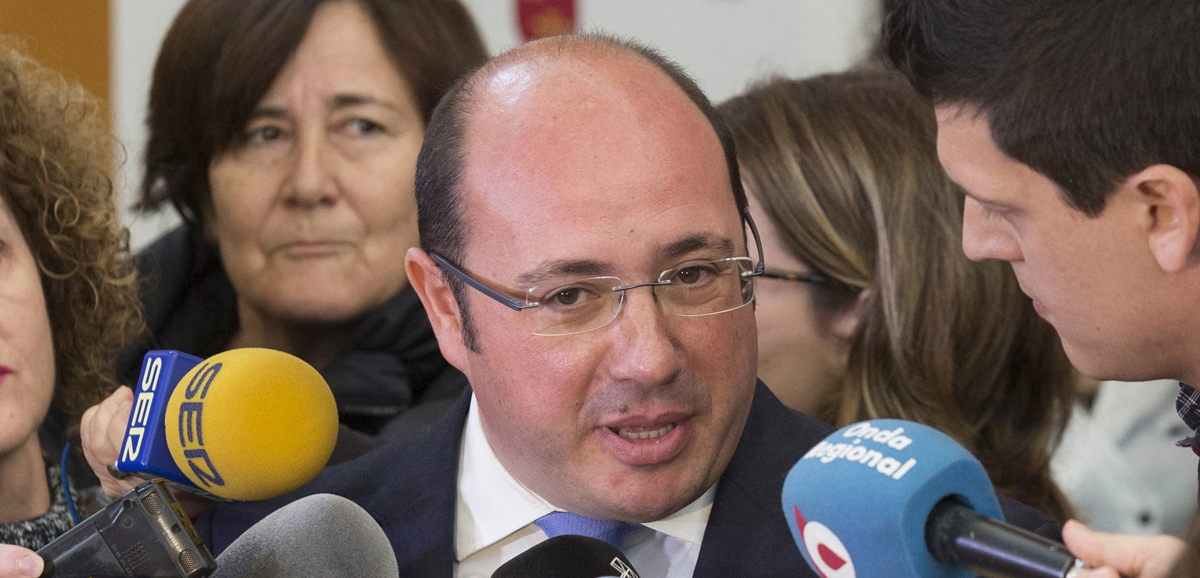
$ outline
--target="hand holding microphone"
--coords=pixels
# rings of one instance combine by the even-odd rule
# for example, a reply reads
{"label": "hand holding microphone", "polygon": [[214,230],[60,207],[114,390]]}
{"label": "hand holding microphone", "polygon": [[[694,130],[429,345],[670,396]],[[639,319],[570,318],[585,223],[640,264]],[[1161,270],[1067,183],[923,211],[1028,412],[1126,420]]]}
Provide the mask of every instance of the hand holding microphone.
{"label": "hand holding microphone", "polygon": [[1171,535],[1139,535],[1117,534],[1093,531],[1077,521],[1070,521],[1063,528],[1064,540],[1070,549],[1082,559],[1098,569],[1081,572],[1078,578],[1117,578],[1122,575],[1137,578],[1164,578],[1169,575],[1173,566],[1186,548],[1184,542]]}
{"label": "hand holding microphone", "polygon": [[[158,480],[163,480],[178,489],[220,499],[261,500],[291,492],[310,480],[327,463],[337,438],[337,412],[331,391],[318,372],[302,360],[282,352],[265,349],[237,349],[202,360],[179,352],[153,351],[146,355],[139,379],[132,392],[119,392],[90,411],[83,426],[85,453],[110,494],[124,487],[106,472],[115,454],[117,470],[155,480],[133,487],[118,500],[38,552],[57,575],[201,576],[211,572],[211,556],[199,541],[184,510]],[[198,553],[199,566],[181,558],[184,551]],[[142,564],[145,559],[158,560],[152,573]],[[170,508],[150,508],[149,503],[170,503]]]}
{"label": "hand holding microphone", "polygon": [[122,386],[100,403],[86,410],[81,419],[80,426],[83,453],[93,472],[100,481],[104,494],[110,498],[116,498],[131,490],[145,480],[138,478],[118,479],[110,474],[108,468],[117,464],[120,447],[124,437],[133,401],[133,394],[130,388]]}

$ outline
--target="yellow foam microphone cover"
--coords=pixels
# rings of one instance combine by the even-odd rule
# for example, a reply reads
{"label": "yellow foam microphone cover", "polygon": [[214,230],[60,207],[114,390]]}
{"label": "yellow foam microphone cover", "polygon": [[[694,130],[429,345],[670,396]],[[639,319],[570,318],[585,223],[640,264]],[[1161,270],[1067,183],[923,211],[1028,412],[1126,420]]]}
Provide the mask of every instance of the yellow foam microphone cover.
{"label": "yellow foam microphone cover", "polygon": [[338,421],[335,401],[327,383],[313,367],[297,357],[275,350],[256,348],[245,348],[222,352],[207,359],[188,372],[176,386],[168,401],[165,421],[168,447],[176,464],[194,485],[216,496],[236,500],[262,500],[293,491],[312,479],[329,460],[337,437]]}

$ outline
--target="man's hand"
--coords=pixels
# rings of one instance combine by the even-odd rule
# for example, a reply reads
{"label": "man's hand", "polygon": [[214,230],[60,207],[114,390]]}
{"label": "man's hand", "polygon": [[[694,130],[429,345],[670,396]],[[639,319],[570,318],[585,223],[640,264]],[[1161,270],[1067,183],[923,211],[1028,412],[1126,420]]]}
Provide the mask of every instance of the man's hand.
{"label": "man's hand", "polygon": [[1123,575],[1132,578],[1165,578],[1184,549],[1185,543],[1173,536],[1163,535],[1150,536],[1146,535],[1114,534],[1094,531],[1077,521],[1071,520],[1064,526],[1062,534],[1065,543],[1073,554],[1096,569],[1079,574],[1079,578],[1118,578]]}
{"label": "man's hand", "polygon": [[108,467],[116,464],[133,403],[133,391],[127,387],[120,387],[109,397],[99,404],[88,409],[81,418],[80,429],[84,454],[91,468],[100,481],[104,493],[111,498],[118,498],[145,480],[133,476],[122,481],[110,475]]}
{"label": "man's hand", "polygon": [[40,576],[44,567],[44,562],[37,554],[30,550],[14,545],[0,544],[0,578],[23,578]]}

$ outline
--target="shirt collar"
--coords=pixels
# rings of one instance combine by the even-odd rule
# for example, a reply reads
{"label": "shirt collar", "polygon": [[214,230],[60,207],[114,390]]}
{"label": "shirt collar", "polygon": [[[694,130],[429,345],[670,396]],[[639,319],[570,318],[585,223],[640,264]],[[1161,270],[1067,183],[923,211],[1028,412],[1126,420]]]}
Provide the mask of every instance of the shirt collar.
{"label": "shirt collar", "polygon": [[[455,516],[456,526],[456,558],[459,562],[529,525],[542,516],[555,511],[555,507],[516,480],[500,462],[487,440],[481,425],[476,399],[472,396],[464,430],[458,477],[458,498]],[[711,510],[716,489],[715,485],[695,501],[665,518],[643,524],[648,528],[678,539],[697,544],[701,543]]]}

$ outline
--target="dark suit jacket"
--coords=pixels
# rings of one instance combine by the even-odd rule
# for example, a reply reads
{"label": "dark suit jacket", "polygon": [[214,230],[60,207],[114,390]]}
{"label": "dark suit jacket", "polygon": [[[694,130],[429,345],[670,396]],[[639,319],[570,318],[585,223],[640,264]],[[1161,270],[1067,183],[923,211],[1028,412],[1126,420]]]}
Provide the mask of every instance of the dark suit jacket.
{"label": "dark suit jacket", "polygon": [[[465,394],[440,421],[414,440],[392,442],[354,460],[326,468],[318,478],[294,494],[266,502],[217,504],[202,516],[197,525],[217,554],[251,525],[281,505],[308,494],[326,492],[349,497],[373,515],[388,536],[395,550],[401,576],[451,578],[454,559],[454,528],[460,443],[470,399]],[[788,409],[759,381],[741,440],[718,485],[694,577],[724,578],[744,576],[802,576],[815,578],[794,542],[779,503],[785,476],[804,453],[834,430],[830,425]],[[1004,498],[1000,501],[1009,522],[1057,539],[1059,527],[1029,507]]]}

